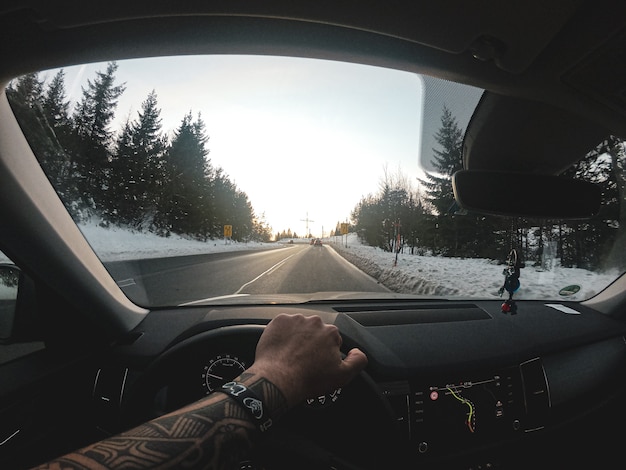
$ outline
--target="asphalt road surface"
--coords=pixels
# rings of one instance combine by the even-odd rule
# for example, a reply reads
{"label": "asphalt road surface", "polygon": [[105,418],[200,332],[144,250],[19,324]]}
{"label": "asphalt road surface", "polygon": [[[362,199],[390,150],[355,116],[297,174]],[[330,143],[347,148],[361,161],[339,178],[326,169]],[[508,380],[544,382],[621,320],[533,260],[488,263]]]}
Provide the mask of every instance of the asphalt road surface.
{"label": "asphalt road surface", "polygon": [[274,249],[230,252],[106,263],[107,268],[127,295],[138,304],[148,306],[168,306],[214,300],[219,297],[243,294],[280,294],[309,293],[325,291],[348,291],[389,292],[386,288],[338,255],[331,245],[317,246],[296,244]]}

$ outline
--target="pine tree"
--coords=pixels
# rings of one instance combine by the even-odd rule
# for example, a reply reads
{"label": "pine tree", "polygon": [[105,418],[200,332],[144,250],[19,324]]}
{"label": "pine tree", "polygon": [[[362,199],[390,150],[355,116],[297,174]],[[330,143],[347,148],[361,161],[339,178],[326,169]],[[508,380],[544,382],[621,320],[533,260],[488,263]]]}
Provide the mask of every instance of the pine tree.
{"label": "pine tree", "polygon": [[66,97],[65,86],[65,73],[62,68],[55,75],[46,88],[42,101],[42,107],[49,124],[55,131],[58,137],[69,132],[71,123],[69,109],[70,104]]}
{"label": "pine tree", "polygon": [[[64,106],[68,106],[64,99],[62,75],[55,77],[52,83],[44,94],[44,82],[39,79],[38,73],[31,73],[18,78],[7,88],[7,95],[13,110],[34,153],[45,172],[55,187],[60,188],[59,179],[67,165],[67,158],[64,145],[66,142],[58,136],[68,137],[69,121],[67,114],[63,114]],[[51,106],[59,106],[55,115],[50,114]]]}
{"label": "pine tree", "polygon": [[108,221],[113,221],[117,223],[133,225],[137,218],[138,209],[137,192],[135,188],[137,181],[137,174],[140,163],[136,157],[135,148],[133,144],[133,130],[131,121],[127,119],[117,137],[116,141],[115,150],[112,156],[111,165],[111,173],[109,184],[112,202],[105,216]]}
{"label": "pine tree", "polygon": [[435,172],[426,172],[426,179],[420,181],[426,189],[426,199],[435,209],[440,216],[450,211],[453,206],[454,198],[451,179],[454,173],[463,168],[462,153],[463,133],[449,109],[444,105],[441,120],[441,127],[434,136],[441,149],[433,149],[435,156],[431,162],[435,168]]}
{"label": "pine tree", "polygon": [[136,120],[125,124],[117,139],[116,149],[112,157],[110,186],[114,199],[115,216],[119,221],[133,226],[140,229],[150,225],[157,206],[160,202],[158,196],[163,186],[163,173],[164,157],[167,146],[167,138],[163,135],[156,93],[154,89],[143,102]]}
{"label": "pine tree", "polygon": [[396,175],[389,175],[386,169],[377,194],[364,197],[350,215],[354,222],[355,230],[361,239],[371,246],[376,246],[388,251],[402,251],[406,245],[414,252],[420,239],[419,230],[425,214],[419,193],[411,187],[409,180],[399,171]]}
{"label": "pine tree", "polygon": [[67,177],[69,173],[70,155],[74,142],[72,135],[72,122],[69,111],[70,104],[65,94],[65,73],[61,68],[55,75],[46,88],[42,101],[42,110],[46,122],[45,129],[51,141],[55,143],[55,152],[42,155],[42,165],[50,179],[57,188],[63,188],[68,184]]}
{"label": "pine tree", "polygon": [[75,110],[74,116],[75,130],[77,138],[77,146],[73,161],[79,181],[78,190],[80,199],[85,206],[105,211],[114,204],[106,196],[108,188],[108,178],[110,174],[108,167],[113,140],[113,132],[109,129],[117,106],[117,101],[125,89],[125,85],[115,85],[115,73],[118,67],[115,62],[109,62],[105,72],[96,72],[95,80],[88,80],[87,88],[83,88],[83,95]]}
{"label": "pine tree", "polygon": [[351,214],[351,218],[354,222],[356,232],[360,239],[370,246],[385,248],[385,235],[383,229],[383,222],[385,218],[378,198],[371,194],[361,199]]}
{"label": "pine tree", "polygon": [[621,248],[624,243],[617,228],[626,215],[625,193],[626,183],[624,170],[626,166],[626,148],[623,140],[614,136],[609,136],[584,158],[562,175],[595,183],[600,187],[602,203],[600,214],[595,218],[577,223],[572,222],[560,227],[560,231],[558,252],[562,265],[581,267],[589,269],[606,268],[615,268],[624,269],[626,265],[626,256]]}
{"label": "pine tree", "polygon": [[221,230],[224,225],[233,225],[233,233],[232,238],[236,240],[240,240],[243,233],[242,223],[246,223],[246,219],[241,219],[237,213],[236,201],[238,190],[221,168],[216,168],[212,175],[211,182],[211,189],[213,209],[211,216],[213,223],[212,233],[221,234]]}
{"label": "pine tree", "polygon": [[211,220],[211,212],[213,208],[212,196],[210,189],[211,166],[207,158],[209,152],[206,146],[208,139],[202,119],[199,115],[196,121],[192,121],[192,115],[190,111],[183,119],[173,138],[172,142],[166,154],[165,164],[163,196],[155,222],[160,231],[168,232],[184,233],[199,237],[206,238],[212,233]]}
{"label": "pine tree", "polygon": [[28,141],[37,157],[42,151],[43,153],[49,144],[46,138],[44,128],[42,121],[41,105],[43,89],[43,83],[40,79],[38,73],[30,73],[18,78],[10,84],[7,90],[7,97]]}
{"label": "pine tree", "polygon": [[272,239],[272,227],[267,223],[264,212],[260,217],[256,217],[253,221],[253,230],[252,239],[256,241],[265,242],[270,242]]}
{"label": "pine tree", "polygon": [[11,85],[8,90],[14,103],[18,103],[29,108],[33,108],[41,103],[43,88],[43,84],[37,72],[33,72],[20,77],[13,83]]}

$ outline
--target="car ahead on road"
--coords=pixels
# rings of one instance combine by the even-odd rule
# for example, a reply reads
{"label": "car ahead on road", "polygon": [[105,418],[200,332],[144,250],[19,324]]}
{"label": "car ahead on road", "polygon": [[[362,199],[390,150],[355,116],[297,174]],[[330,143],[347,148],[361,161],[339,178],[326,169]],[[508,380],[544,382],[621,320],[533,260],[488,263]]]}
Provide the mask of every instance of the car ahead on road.
{"label": "car ahead on road", "polygon": [[320,246],[321,248],[322,244],[322,243],[321,239],[317,238],[315,240],[314,238],[313,245],[316,246]]}
{"label": "car ahead on road", "polygon": [[[339,328],[345,352],[359,346],[369,358],[367,369],[347,386],[307,400],[289,413],[239,468],[436,469],[608,468],[624,459],[621,428],[626,414],[626,205],[626,117],[624,51],[626,47],[626,3],[615,1],[443,1],[221,2],[6,0],[0,7],[0,215],[0,468],[28,468],[201,398],[251,365],[263,327],[279,313],[315,314]],[[309,230],[331,234],[323,252],[274,242]],[[293,278],[320,282],[292,288],[283,280]],[[294,158],[323,160],[326,165],[294,165]],[[340,276],[325,261],[332,260],[343,268]],[[367,287],[356,291],[351,276]]]}

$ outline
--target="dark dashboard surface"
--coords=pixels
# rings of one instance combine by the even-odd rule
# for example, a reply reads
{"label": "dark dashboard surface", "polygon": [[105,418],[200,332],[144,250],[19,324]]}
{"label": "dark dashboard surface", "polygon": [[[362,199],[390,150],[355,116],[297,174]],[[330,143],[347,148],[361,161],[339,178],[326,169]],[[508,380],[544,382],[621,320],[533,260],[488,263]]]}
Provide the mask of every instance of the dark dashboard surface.
{"label": "dark dashboard surface", "polygon": [[[110,408],[100,398],[102,388],[119,397],[124,415],[138,400],[146,402],[144,376],[153,377],[146,412],[154,416],[209,394],[220,381],[235,377],[254,361],[254,348],[265,324],[278,313],[316,314],[341,329],[345,349],[360,347],[370,358],[366,373],[354,383],[320,397],[311,397],[289,416],[285,424],[290,436],[303,435],[329,451],[350,454],[349,448],[335,446],[348,433],[358,442],[363,465],[376,460],[376,451],[363,452],[364,446],[392,449],[401,462],[449,463],[453,469],[455,457],[471,452],[483,466],[506,460],[513,469],[511,445],[516,449],[534,433],[561,429],[573,420],[584,419],[598,407],[609,406],[611,399],[623,390],[626,353],[623,324],[579,304],[534,302],[520,302],[516,315],[502,313],[498,302],[415,301],[360,303],[351,301],[293,305],[268,305],[196,307],[182,311],[166,310],[152,312],[127,340],[115,347],[115,356],[104,363],[93,391],[96,406],[102,408],[103,425],[112,425]],[[614,390],[613,394],[602,393],[604,404],[593,398],[598,390]],[[563,433],[564,445],[570,445],[569,438]]]}

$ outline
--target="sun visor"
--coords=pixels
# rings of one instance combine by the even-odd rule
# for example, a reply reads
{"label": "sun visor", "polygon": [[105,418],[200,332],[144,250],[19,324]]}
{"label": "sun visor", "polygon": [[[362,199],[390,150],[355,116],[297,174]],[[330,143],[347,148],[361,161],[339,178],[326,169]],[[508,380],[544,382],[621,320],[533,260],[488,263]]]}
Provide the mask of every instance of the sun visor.
{"label": "sun visor", "polygon": [[584,181],[548,175],[494,171],[476,171],[460,170],[453,175],[452,181],[455,200],[462,209],[472,212],[495,215],[548,219],[575,220],[590,219],[599,213],[601,202],[601,191],[599,185]]}
{"label": "sun visor", "polygon": [[558,175],[582,158],[600,142],[610,134],[606,129],[561,109],[541,103],[485,92],[482,97],[467,127],[463,143],[463,167],[468,170],[491,170]]}

